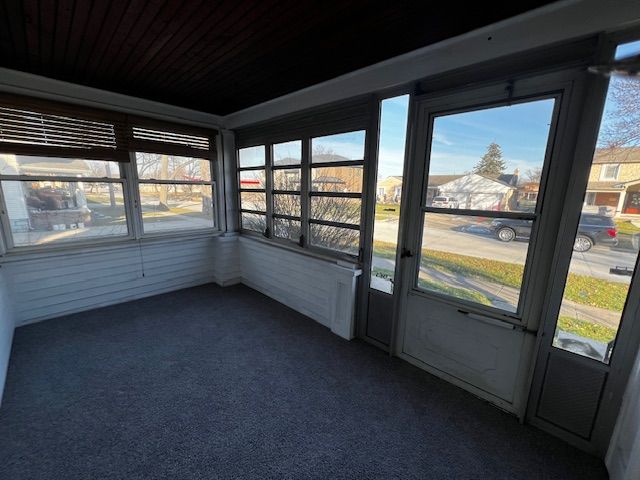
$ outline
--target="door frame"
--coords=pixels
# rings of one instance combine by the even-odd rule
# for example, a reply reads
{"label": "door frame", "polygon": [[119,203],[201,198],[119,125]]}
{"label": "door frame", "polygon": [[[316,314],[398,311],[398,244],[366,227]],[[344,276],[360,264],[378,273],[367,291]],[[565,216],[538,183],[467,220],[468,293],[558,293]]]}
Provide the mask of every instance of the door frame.
{"label": "door frame", "polygon": [[[515,77],[504,81],[497,81],[445,91],[439,91],[415,97],[410,122],[415,125],[408,155],[410,161],[404,174],[410,181],[405,188],[401,248],[416,252],[419,248],[422,223],[422,204],[426,178],[431,122],[432,115],[442,112],[466,111],[503,104],[521,99],[558,95],[555,131],[551,129],[549,144],[549,162],[541,183],[543,198],[535,233],[535,241],[530,247],[526,282],[521,294],[524,298],[521,321],[437,296],[425,294],[414,288],[414,262],[407,258],[401,260],[400,299],[394,336],[394,352],[397,356],[471,392],[478,396],[514,413],[520,418],[524,417],[535,355],[533,347],[547,290],[538,286],[546,284],[553,259],[560,218],[559,209],[548,206],[560,205],[566,194],[575,145],[575,127],[584,93],[584,83],[587,75],[584,66]],[[511,403],[425,363],[403,352],[403,333],[406,327],[407,298],[410,293],[425,297],[432,301],[446,303],[467,309],[513,328],[521,329],[530,337],[530,348],[521,359],[513,399]],[[425,130],[427,135],[416,135]]]}

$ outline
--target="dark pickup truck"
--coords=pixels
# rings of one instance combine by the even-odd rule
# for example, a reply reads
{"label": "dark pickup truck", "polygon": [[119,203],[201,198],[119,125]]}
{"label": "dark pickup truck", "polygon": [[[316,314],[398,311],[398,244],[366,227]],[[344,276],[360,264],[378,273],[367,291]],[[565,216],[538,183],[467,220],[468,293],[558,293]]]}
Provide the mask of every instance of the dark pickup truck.
{"label": "dark pickup truck", "polygon": [[[614,220],[610,216],[583,213],[580,219],[578,230],[573,249],[578,252],[585,252],[591,249],[594,245],[598,244],[614,246],[618,244],[617,232]],[[509,242],[517,238],[527,239],[531,236],[532,220],[497,218],[491,222],[492,229],[499,240],[505,242]]]}

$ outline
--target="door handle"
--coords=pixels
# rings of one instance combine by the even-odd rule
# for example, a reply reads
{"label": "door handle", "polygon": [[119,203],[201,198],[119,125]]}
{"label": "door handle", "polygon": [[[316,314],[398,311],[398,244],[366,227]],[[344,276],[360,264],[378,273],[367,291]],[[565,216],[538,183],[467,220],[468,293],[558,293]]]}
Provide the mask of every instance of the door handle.
{"label": "door handle", "polygon": [[409,250],[405,248],[403,248],[401,249],[400,258],[409,258],[413,257],[413,253]]}

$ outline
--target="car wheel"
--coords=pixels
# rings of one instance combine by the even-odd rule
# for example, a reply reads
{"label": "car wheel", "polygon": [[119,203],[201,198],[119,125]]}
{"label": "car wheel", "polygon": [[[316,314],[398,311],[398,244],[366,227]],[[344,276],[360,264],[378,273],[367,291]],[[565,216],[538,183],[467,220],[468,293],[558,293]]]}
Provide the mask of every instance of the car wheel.
{"label": "car wheel", "polygon": [[504,227],[497,231],[497,235],[498,239],[504,242],[509,242],[515,239],[516,235],[515,231],[512,229],[508,227]]}
{"label": "car wheel", "polygon": [[575,240],[573,250],[577,252],[586,252],[591,249],[593,245],[593,241],[588,237],[584,235],[578,235]]}

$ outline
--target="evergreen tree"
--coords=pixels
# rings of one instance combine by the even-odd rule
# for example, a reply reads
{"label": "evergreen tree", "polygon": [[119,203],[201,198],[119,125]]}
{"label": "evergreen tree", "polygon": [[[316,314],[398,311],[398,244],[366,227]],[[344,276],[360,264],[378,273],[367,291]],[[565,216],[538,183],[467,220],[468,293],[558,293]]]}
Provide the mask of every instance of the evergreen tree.
{"label": "evergreen tree", "polygon": [[482,175],[497,176],[503,173],[506,168],[506,164],[502,157],[502,151],[500,146],[497,143],[493,142],[488,145],[487,150],[478,163],[474,168],[474,173]]}

